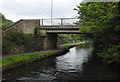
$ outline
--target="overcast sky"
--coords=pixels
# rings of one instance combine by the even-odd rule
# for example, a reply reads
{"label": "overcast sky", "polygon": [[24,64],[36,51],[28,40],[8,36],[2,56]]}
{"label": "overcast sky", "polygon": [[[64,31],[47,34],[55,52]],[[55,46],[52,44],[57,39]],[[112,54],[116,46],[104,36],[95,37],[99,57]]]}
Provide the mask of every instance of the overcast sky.
{"label": "overcast sky", "polygon": [[[0,0],[0,12],[4,14],[6,18],[11,20],[15,22],[16,21],[22,19],[35,19],[46,18],[50,18],[51,16],[51,0]],[[83,0],[53,0],[53,18],[60,17],[75,17],[77,16],[77,12],[72,10],[74,9],[72,8],[76,8],[76,4],[77,5]]]}

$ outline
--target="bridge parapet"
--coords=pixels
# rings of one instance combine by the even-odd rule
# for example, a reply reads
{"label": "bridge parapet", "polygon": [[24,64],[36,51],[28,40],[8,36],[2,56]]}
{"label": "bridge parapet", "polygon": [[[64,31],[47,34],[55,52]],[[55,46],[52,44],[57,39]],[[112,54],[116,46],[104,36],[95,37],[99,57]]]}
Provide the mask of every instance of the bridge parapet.
{"label": "bridge parapet", "polygon": [[65,26],[72,25],[76,25],[76,22],[80,19],[74,18],[54,18],[52,19],[40,19],[40,24],[41,28],[43,26]]}

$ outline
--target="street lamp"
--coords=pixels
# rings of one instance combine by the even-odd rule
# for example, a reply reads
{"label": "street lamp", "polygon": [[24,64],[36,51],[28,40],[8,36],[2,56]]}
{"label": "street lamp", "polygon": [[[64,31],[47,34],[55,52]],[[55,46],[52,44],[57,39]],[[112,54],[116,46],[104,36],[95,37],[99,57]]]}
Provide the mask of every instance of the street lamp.
{"label": "street lamp", "polygon": [[53,21],[53,19],[52,21],[53,17],[53,0],[51,0],[51,26]]}

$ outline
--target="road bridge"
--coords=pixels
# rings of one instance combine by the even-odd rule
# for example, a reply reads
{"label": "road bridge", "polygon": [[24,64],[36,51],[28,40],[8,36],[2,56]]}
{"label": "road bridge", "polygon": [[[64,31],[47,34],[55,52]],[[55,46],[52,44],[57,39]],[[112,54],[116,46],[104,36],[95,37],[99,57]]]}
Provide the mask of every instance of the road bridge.
{"label": "road bridge", "polygon": [[79,28],[83,28],[83,26],[82,25],[78,25],[77,22],[78,21],[80,20],[76,18],[54,18],[56,19],[52,19],[52,23],[51,24],[51,19],[44,19],[40,20],[40,27],[39,28],[41,35],[46,36],[44,39],[44,48],[45,50],[49,49],[53,49],[57,47],[57,38],[58,34],[92,34],[92,32],[86,32],[84,33],[79,31]]}
{"label": "road bridge", "polygon": [[51,20],[53,20],[51,25],[51,21],[50,23],[51,19],[42,19],[40,21],[40,28],[38,29],[42,30],[46,30],[47,33],[51,33],[66,34],[86,34],[87,33],[87,34],[92,32],[87,32],[84,33],[79,31],[79,28],[83,28],[83,26],[81,25],[76,24],[78,20],[79,22],[79,19],[75,18],[55,18],[53,19]]}
{"label": "road bridge", "polygon": [[2,30],[5,32],[15,32],[13,31],[18,32],[22,32],[28,34],[32,34],[34,33],[34,29],[35,27],[39,27],[40,35],[43,36],[44,36],[43,41],[43,46],[44,50],[53,49],[57,47],[57,38],[58,34],[92,34],[92,32],[84,32],[86,33],[79,32],[79,28],[81,28],[84,26],[77,24],[77,20],[78,21],[80,20],[76,18],[53,18],[51,23],[51,19],[23,19],[18,21],[7,27]]}

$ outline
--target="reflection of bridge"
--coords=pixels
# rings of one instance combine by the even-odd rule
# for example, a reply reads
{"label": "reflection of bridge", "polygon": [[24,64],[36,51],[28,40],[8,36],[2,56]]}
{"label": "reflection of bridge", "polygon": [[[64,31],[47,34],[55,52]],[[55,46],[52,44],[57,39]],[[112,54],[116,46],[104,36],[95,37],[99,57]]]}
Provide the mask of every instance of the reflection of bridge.
{"label": "reflection of bridge", "polygon": [[81,25],[77,25],[76,22],[79,20],[76,18],[54,18],[53,20],[52,18],[52,22],[51,24],[51,19],[31,19],[19,20],[19,21],[14,23],[8,27],[3,29],[3,31],[10,32],[16,31],[17,32],[30,33],[34,33],[34,28],[37,26],[39,26],[39,30],[42,36],[47,36],[43,38],[43,43],[44,41],[43,46],[44,50],[51,49],[53,49],[57,47],[57,35],[60,34],[90,34],[93,32],[89,32],[83,33],[79,32],[79,28],[83,28],[82,27]]}

